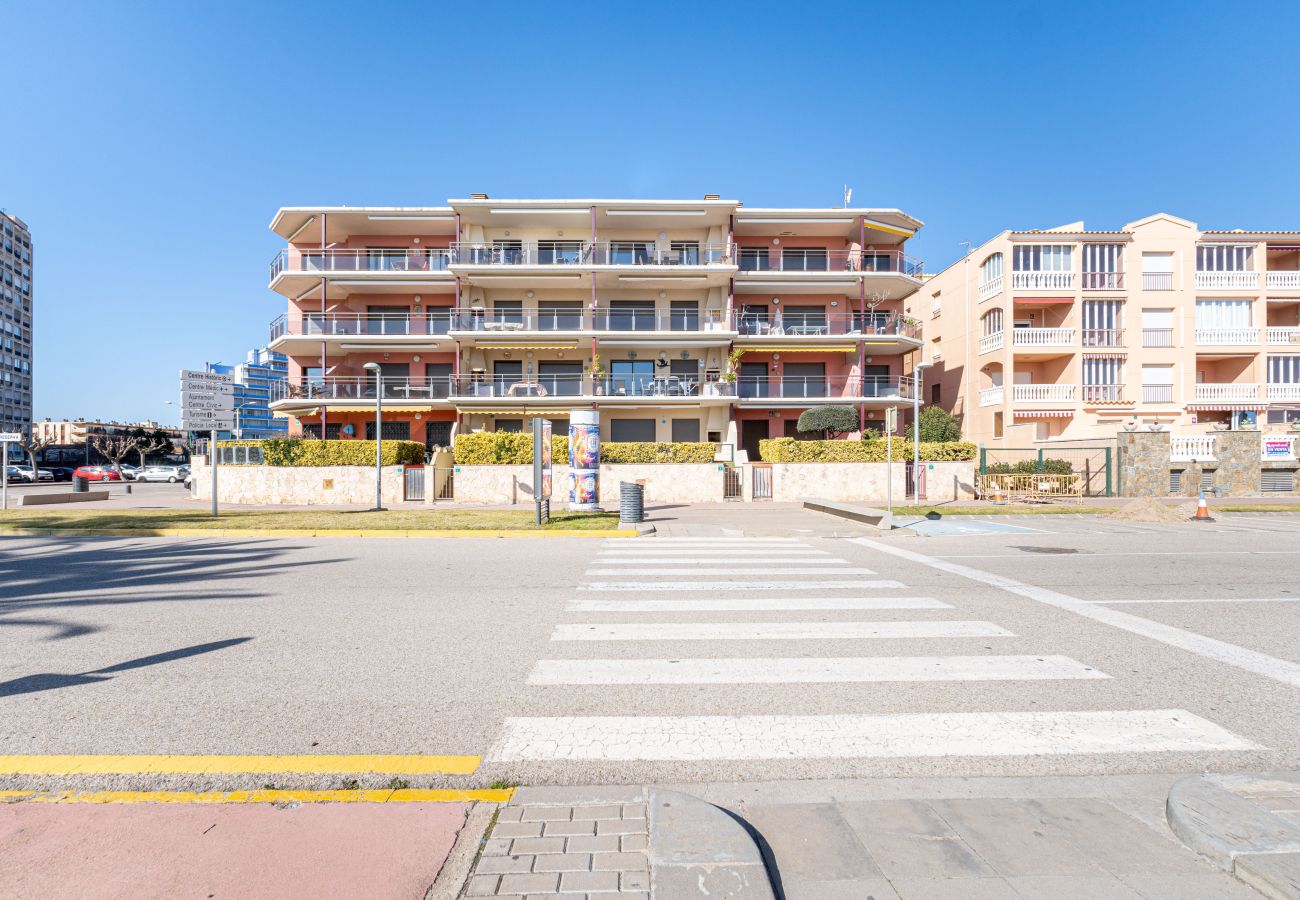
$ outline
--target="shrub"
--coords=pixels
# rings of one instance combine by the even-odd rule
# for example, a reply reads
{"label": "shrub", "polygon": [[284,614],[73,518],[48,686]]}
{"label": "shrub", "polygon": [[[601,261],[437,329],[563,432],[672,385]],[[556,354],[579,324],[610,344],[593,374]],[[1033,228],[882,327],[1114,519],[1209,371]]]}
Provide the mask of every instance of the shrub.
{"label": "shrub", "polygon": [[[837,462],[884,462],[886,458],[886,442],[882,440],[860,441],[829,440],[823,441],[799,441],[792,438],[780,438],[760,441],[760,457],[763,461],[780,463]],[[977,448],[974,444],[961,442],[921,442],[920,447],[920,459],[927,462],[972,460],[977,455]],[[913,451],[912,443],[897,439],[893,444],[892,459],[897,462],[911,460]]]}
{"label": "shrub", "polygon": [[1014,464],[1006,463],[997,463],[986,466],[987,474],[1035,474],[1039,473],[1065,475],[1072,474],[1073,470],[1072,464],[1067,460],[1056,458],[1043,458],[1041,470],[1036,459],[1030,459],[1022,460]]}
{"label": "shrub", "polygon": [[835,405],[813,407],[800,414],[797,423],[798,430],[803,433],[818,432],[826,439],[857,430],[860,423],[858,414],[852,407]]}
{"label": "shrub", "polygon": [[714,461],[715,453],[715,445],[711,443],[695,442],[624,442],[603,444],[601,450],[602,462],[613,464],[701,463],[710,463]]}
{"label": "shrub", "polygon": [[[293,467],[329,466],[354,466],[375,465],[375,442],[364,440],[327,440],[269,439],[260,441],[218,441],[218,447],[261,446],[266,464],[270,466]],[[425,457],[425,447],[417,441],[384,440],[382,451],[382,464],[387,465],[423,464]]]}
{"label": "shrub", "polygon": [[[532,437],[530,433],[484,432],[458,434],[453,450],[455,463],[462,465],[531,465],[533,461],[532,452]],[[711,443],[615,442],[601,444],[601,461],[609,464],[656,463],[709,463],[714,461],[715,445]],[[552,435],[553,465],[568,465],[568,434]]]}
{"label": "shrub", "polygon": [[[925,442],[951,442],[960,441],[961,437],[960,420],[937,406],[925,406],[921,412],[920,417],[920,441]],[[912,440],[912,427],[910,424],[904,432],[908,440]]]}

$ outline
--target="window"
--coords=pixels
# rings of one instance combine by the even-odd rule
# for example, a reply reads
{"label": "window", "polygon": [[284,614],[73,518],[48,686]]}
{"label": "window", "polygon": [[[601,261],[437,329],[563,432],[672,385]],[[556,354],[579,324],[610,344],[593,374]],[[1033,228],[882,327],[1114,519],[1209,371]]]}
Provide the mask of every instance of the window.
{"label": "window", "polygon": [[748,335],[757,334],[766,334],[770,331],[769,320],[769,307],[765,305],[746,305],[742,307],[739,325],[739,333]]}
{"label": "window", "polygon": [[981,264],[980,271],[980,285],[984,286],[1002,278],[1003,274],[1003,255],[1000,253],[995,253],[989,257]]}
{"label": "window", "polygon": [[1071,272],[1071,249],[1069,245],[1026,245],[1014,247],[1014,269],[1018,272]]}
{"label": "window", "polygon": [[615,360],[610,362],[609,393],[622,396],[640,395],[645,393],[654,377],[654,365],[653,361],[627,360]]}
{"label": "window", "polygon": [[993,309],[982,317],[982,336],[988,337],[1000,333],[1004,330],[1004,312],[1000,309]]}
{"label": "window", "polygon": [[1004,428],[1003,413],[999,411],[993,413],[993,437],[1002,437],[1004,432]]}
{"label": "window", "polygon": [[[384,440],[409,440],[411,430],[409,421],[383,421],[382,426],[382,435]],[[365,430],[365,440],[375,440],[375,422],[367,419]]]}
{"label": "window", "polygon": [[1300,384],[1300,356],[1269,356],[1267,362],[1267,384]]}
{"label": "window", "polygon": [[1115,357],[1093,357],[1085,356],[1082,361],[1083,375],[1083,398],[1085,402],[1114,402],[1122,399],[1123,371],[1123,359]]}
{"label": "window", "polygon": [[634,300],[630,301],[610,301],[607,330],[618,331],[652,331],[656,328],[654,302],[650,300]]}
{"label": "window", "polygon": [[740,252],[739,268],[743,271],[763,271],[771,269],[767,247],[741,247]]}
{"label": "window", "polygon": [[367,306],[366,333],[374,335],[407,334],[407,316],[410,311],[408,307],[392,306]]}
{"label": "window", "polygon": [[686,419],[673,418],[671,422],[671,441],[676,442],[698,442],[700,438],[700,421],[694,418]]}
{"label": "window", "polygon": [[931,392],[930,403],[934,405],[941,405],[941,384],[933,384],[931,387]]}
{"label": "window", "polygon": [[1142,311],[1142,343],[1143,347],[1170,348],[1174,346],[1174,326],[1172,309],[1144,309]]}
{"label": "window", "polygon": [[1144,364],[1141,371],[1142,383],[1142,403],[1173,403],[1174,370],[1172,365],[1150,365]]}
{"label": "window", "polygon": [[654,246],[652,242],[638,241],[611,241],[610,246],[610,265],[644,265],[654,260]]}
{"label": "window", "polygon": [[583,241],[538,241],[538,262],[542,264],[576,264],[583,261]]}
{"label": "window", "polygon": [[781,314],[782,323],[784,331],[787,335],[823,335],[828,334],[828,327],[825,307],[809,306],[786,306]]}
{"label": "window", "polygon": [[1123,311],[1123,300],[1110,299],[1108,300],[1085,300],[1082,306],[1083,332],[1083,347],[1108,347],[1121,346]]}
{"label": "window", "polygon": [[495,423],[495,431],[498,433],[521,433],[523,430],[523,423],[522,419],[498,419]]}
{"label": "window", "polygon": [[701,264],[700,253],[700,246],[698,241],[671,241],[671,247],[670,262],[683,265],[697,265]]}
{"label": "window", "polygon": [[826,271],[828,267],[828,250],[824,248],[786,248],[781,251],[781,270],[786,271]]}
{"label": "window", "polygon": [[548,301],[539,303],[538,314],[538,330],[579,330],[582,326],[582,316],[583,304],[579,301]]}
{"label": "window", "polygon": [[610,423],[611,442],[654,442],[656,433],[656,421],[653,417],[644,419],[613,419]]}
{"label": "window", "polygon": [[698,301],[671,301],[670,308],[670,331],[698,331],[700,327],[700,314]]}
{"label": "window", "polygon": [[1249,328],[1251,324],[1251,301],[1232,299],[1196,299],[1196,314],[1195,323],[1197,330],[1223,328]]}
{"label": "window", "polygon": [[1230,245],[1218,246],[1197,246],[1197,272],[1245,272],[1253,270],[1253,245]]}
{"label": "window", "polygon": [[1173,290],[1173,254],[1165,252],[1143,252],[1142,257],[1142,290]]}
{"label": "window", "polygon": [[1122,274],[1123,244],[1095,244],[1089,243],[1083,245],[1083,289],[1119,289],[1123,287]]}

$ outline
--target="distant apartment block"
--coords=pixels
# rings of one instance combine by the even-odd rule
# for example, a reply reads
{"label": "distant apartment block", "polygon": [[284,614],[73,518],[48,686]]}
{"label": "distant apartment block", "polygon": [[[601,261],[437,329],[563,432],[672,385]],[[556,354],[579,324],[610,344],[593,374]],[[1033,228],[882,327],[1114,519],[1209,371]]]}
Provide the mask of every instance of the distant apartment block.
{"label": "distant apartment block", "polygon": [[1158,213],[1111,232],[1086,230],[1082,222],[1042,231],[1005,231],[931,278],[908,304],[926,323],[928,399],[961,416],[966,437],[995,446],[1031,447],[1034,442],[1112,437],[1123,427],[1167,426],[1184,434],[1268,424],[1282,426],[1300,417],[1300,232],[1200,230],[1194,222]]}
{"label": "distant apartment block", "polygon": [[230,375],[234,380],[235,429],[233,433],[222,432],[219,436],[223,438],[236,437],[247,439],[284,438],[288,433],[288,420],[283,416],[275,416],[270,409],[272,398],[283,395],[283,382],[287,379],[288,357],[263,347],[250,350],[244,362],[235,365],[207,364],[208,371]]}
{"label": "distant apartment block", "polygon": [[270,288],[286,297],[288,310],[272,323],[270,349],[288,356],[288,379],[274,396],[273,411],[291,417],[291,433],[373,439],[376,380],[363,366],[378,363],[385,411],[384,436],[447,446],[457,431],[520,431],[536,415],[565,428],[570,409],[594,407],[602,412],[602,438],[611,441],[716,441],[745,448],[757,460],[759,439],[795,434],[799,413],[816,405],[845,404],[859,410],[859,425],[881,427],[884,407],[912,402],[906,355],[922,346],[919,324],[903,315],[902,300],[921,285],[921,266],[904,248],[922,222],[894,208],[753,208],[709,194],[702,200],[501,200],[475,195],[435,208],[297,207],[280,209],[270,227],[288,244],[271,263]]}
{"label": "distant apartment block", "polygon": [[33,423],[32,428],[37,440],[48,441],[57,446],[71,446],[83,444],[96,435],[125,435],[138,430],[150,433],[161,431],[178,446],[184,445],[186,434],[178,428],[161,425],[156,421],[124,422],[79,419],[67,420],[52,420],[47,418]]}
{"label": "distant apartment block", "polygon": [[0,355],[0,431],[28,432],[31,426],[33,377],[33,250],[30,232],[22,220],[0,209]]}

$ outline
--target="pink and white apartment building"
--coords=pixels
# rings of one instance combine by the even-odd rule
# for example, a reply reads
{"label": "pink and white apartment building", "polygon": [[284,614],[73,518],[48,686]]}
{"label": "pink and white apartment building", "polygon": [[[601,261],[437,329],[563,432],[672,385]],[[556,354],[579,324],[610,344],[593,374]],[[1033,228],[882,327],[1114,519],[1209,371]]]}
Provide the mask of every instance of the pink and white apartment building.
{"label": "pink and white apartment building", "polygon": [[[756,460],[759,439],[794,434],[799,413],[816,405],[843,404],[857,408],[861,427],[880,426],[885,406],[912,403],[904,356],[921,348],[920,325],[903,314],[903,300],[921,285],[921,265],[904,251],[922,222],[896,209],[758,209],[708,194],[703,200],[501,200],[477,195],[433,208],[290,207],[279,210],[270,227],[288,243],[271,264],[270,287],[287,299],[287,312],[272,322],[270,349],[289,356],[289,376],[271,408],[290,419],[290,433],[343,439],[373,437],[376,391],[382,391],[385,436],[447,447],[463,431],[520,431],[537,415],[565,428],[570,409],[598,408],[606,441],[712,441],[744,448]],[[377,377],[363,367],[372,362],[381,367]]]}
{"label": "pink and white apartment building", "polygon": [[1029,447],[1035,442],[1113,437],[1122,428],[1159,426],[1192,436],[1217,428],[1285,427],[1300,416],[1300,232],[1201,231],[1194,222],[1158,213],[1112,231],[1087,231],[1082,222],[1042,231],[1005,231],[929,279],[907,306],[925,321],[928,399],[961,417],[965,438],[992,446]]}

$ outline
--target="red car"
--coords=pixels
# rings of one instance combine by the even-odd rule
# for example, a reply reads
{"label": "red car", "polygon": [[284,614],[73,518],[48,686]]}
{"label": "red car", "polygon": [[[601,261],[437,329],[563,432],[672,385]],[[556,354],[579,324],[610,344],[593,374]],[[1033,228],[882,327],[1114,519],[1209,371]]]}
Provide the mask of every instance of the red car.
{"label": "red car", "polygon": [[122,476],[118,471],[110,467],[100,466],[81,466],[74,470],[72,477],[82,477],[90,481],[122,481]]}

